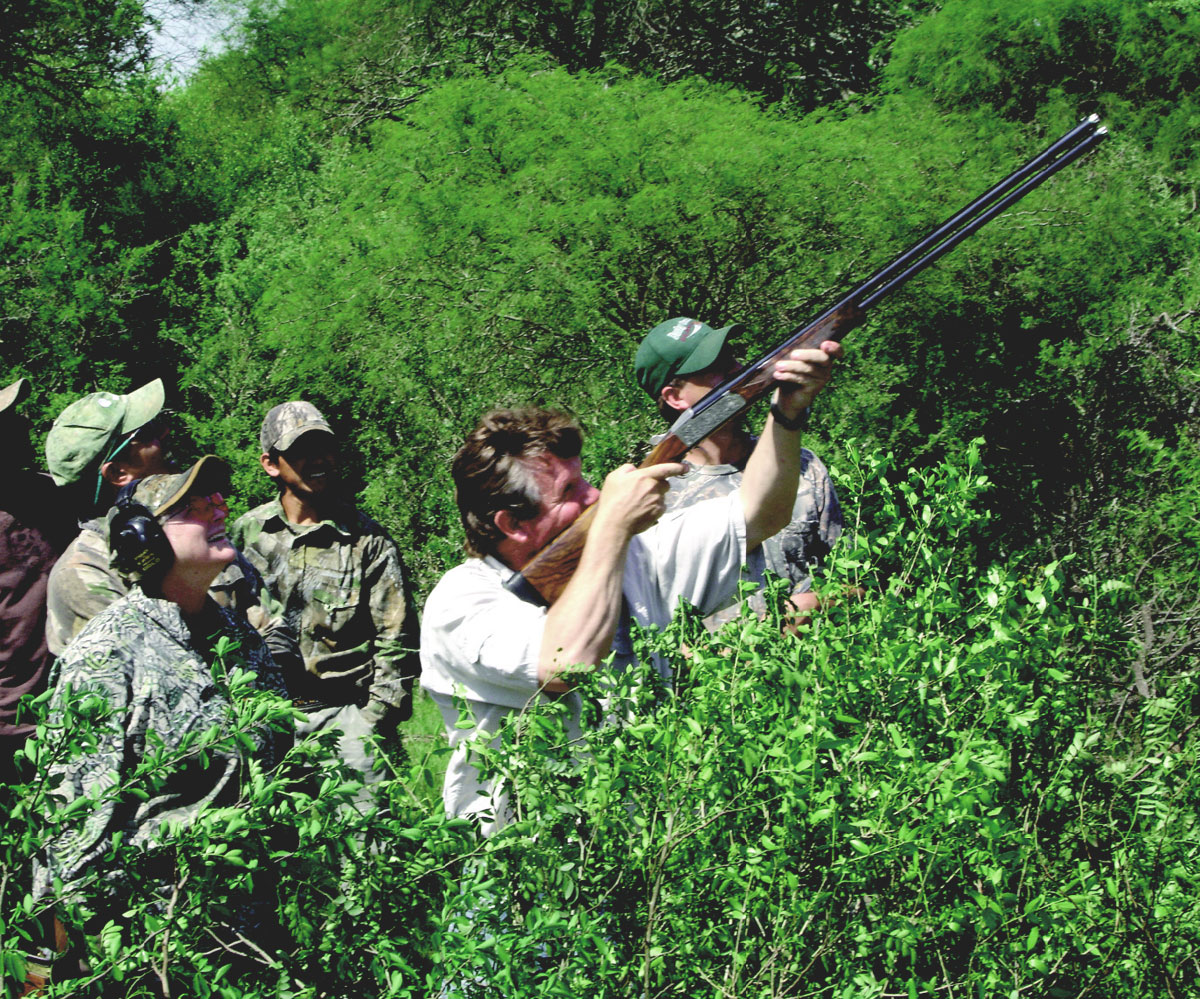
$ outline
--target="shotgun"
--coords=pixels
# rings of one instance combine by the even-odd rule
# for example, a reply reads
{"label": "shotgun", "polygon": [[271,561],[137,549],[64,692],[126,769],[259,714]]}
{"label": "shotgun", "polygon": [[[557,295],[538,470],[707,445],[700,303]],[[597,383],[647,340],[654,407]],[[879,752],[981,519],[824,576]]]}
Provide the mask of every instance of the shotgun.
{"label": "shotgun", "polygon": [[[680,417],[642,463],[642,467],[677,460],[718,429],[733,420],[775,386],[772,377],[774,363],[793,349],[819,346],[824,340],[838,340],[862,321],[869,309],[1071,162],[1093,149],[1108,134],[1096,115],[1091,115],[1032,159],[964,207],[811,320],[791,331],[781,342],[722,383]],[[591,507],[533,557],[507,587],[522,598],[549,605],[557,599],[575,571],[595,510]]]}

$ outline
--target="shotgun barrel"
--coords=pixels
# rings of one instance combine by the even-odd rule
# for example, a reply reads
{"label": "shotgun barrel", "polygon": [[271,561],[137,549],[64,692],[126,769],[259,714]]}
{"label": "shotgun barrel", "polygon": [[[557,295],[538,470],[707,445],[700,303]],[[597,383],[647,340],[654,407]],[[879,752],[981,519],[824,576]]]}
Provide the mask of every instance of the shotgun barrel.
{"label": "shotgun barrel", "polygon": [[[642,467],[679,459],[716,430],[733,420],[773,387],[774,363],[793,349],[816,346],[826,340],[836,340],[860,323],[868,310],[1067,165],[1093,149],[1108,134],[1096,115],[1089,116],[1037,155],[940,224],[814,318],[789,332],[777,345],[712,390],[705,398],[683,413],[642,463]],[[533,557],[509,586],[523,598],[552,604],[568,583],[581,554],[594,511],[589,509]]]}

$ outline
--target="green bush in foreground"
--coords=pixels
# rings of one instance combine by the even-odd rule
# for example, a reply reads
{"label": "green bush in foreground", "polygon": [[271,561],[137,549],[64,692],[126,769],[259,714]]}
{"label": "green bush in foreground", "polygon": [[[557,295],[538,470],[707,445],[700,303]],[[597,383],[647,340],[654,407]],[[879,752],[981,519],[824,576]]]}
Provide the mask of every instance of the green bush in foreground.
{"label": "green bush in foreground", "polygon": [[441,955],[468,995],[609,996],[1182,995],[1200,930],[1191,887],[1197,872],[1192,751],[1172,745],[1184,726],[1178,715],[1196,693],[1191,679],[1144,706],[1133,742],[1115,745],[1101,678],[1111,657],[1128,654],[1114,612],[1124,587],[1110,584],[1071,596],[1059,563],[1027,570],[995,565],[980,577],[963,573],[962,546],[976,517],[969,506],[985,483],[971,454],[965,467],[946,466],[893,487],[883,485],[884,462],[859,459],[855,485],[879,493],[886,516],[842,557],[834,575],[868,586],[866,600],[836,608],[797,642],[770,624],[741,620],[710,640],[684,620],[653,641],[676,656],[679,696],[656,699],[650,684],[618,683],[614,724],[597,728],[576,761],[556,746],[562,735],[551,708],[514,729],[496,765],[518,791],[520,819],[491,841],[459,903],[462,914]]}
{"label": "green bush in foreground", "polygon": [[[778,621],[742,619],[710,637],[690,615],[637,641],[670,656],[677,673],[674,691],[644,674],[583,682],[590,732],[584,746],[564,743],[560,703],[541,707],[505,730],[499,750],[482,750],[488,767],[509,779],[516,818],[488,842],[430,810],[407,791],[416,769],[385,786],[386,806],[363,820],[345,807],[354,786],[327,772],[314,784],[264,777],[248,786],[243,810],[216,812],[166,845],[188,879],[170,921],[144,901],[131,905],[127,932],[106,931],[96,973],[129,979],[150,962],[165,969],[177,995],[285,996],[757,997],[1186,995],[1199,939],[1195,753],[1186,732],[1198,692],[1192,676],[1160,683],[1154,697],[1114,709],[1123,692],[1108,687],[1112,661],[1131,654],[1122,621],[1129,585],[1069,580],[1066,563],[969,569],[979,494],[987,485],[973,447],[963,460],[899,479],[887,460],[849,452],[841,487],[879,512],[830,567],[827,592],[855,583],[868,590],[863,601],[839,603],[798,637],[782,634]],[[228,955],[207,942],[224,898],[248,877],[274,883],[286,943],[232,982]],[[4,946],[11,975],[23,925],[21,857],[45,831],[29,823],[41,800],[36,785],[17,791],[23,809],[5,826]],[[84,995],[97,986],[65,981],[55,995]]]}

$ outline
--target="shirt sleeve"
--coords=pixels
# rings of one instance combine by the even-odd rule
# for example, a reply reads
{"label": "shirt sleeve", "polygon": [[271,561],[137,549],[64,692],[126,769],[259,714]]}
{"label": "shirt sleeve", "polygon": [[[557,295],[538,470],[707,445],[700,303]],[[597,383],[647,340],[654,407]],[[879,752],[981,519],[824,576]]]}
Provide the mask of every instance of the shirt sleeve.
{"label": "shirt sleeve", "polygon": [[364,584],[367,588],[370,613],[375,626],[374,653],[374,667],[370,691],[371,699],[397,709],[410,711],[413,685],[421,670],[418,648],[419,635],[415,611],[404,569],[396,546],[390,538],[383,536],[374,547],[374,556],[364,574]]}
{"label": "shirt sleeve", "polygon": [[814,490],[817,495],[820,508],[818,522],[818,534],[828,548],[832,548],[841,535],[844,527],[844,518],[840,503],[827,469],[819,457],[813,455],[808,471],[814,481]]}
{"label": "shirt sleeve", "polygon": [[86,868],[107,850],[112,832],[124,825],[117,813],[119,802],[115,793],[121,782],[126,739],[125,724],[131,712],[131,686],[119,656],[94,654],[65,659],[47,715],[47,724],[58,729],[57,736],[65,742],[81,729],[75,699],[65,696],[68,684],[77,696],[82,691],[98,694],[107,702],[107,710],[99,717],[88,716],[85,728],[88,748],[54,760],[49,766],[48,775],[52,795],[67,804],[85,797],[95,801],[83,814],[83,820],[65,826],[46,846],[44,867],[38,866],[35,889],[40,894],[50,890],[56,877],[68,885],[79,878]]}
{"label": "shirt sleeve", "polygon": [[433,591],[426,605],[421,639],[422,685],[447,696],[461,695],[476,701],[521,709],[541,688],[538,665],[546,614],[545,609],[514,596],[487,569],[477,572],[469,563],[451,571]]}
{"label": "shirt sleeve", "polygon": [[79,543],[55,565],[50,575],[47,594],[47,640],[52,653],[60,656],[86,623],[126,593],[126,588],[116,574],[108,565],[103,553],[91,550],[86,544]]}

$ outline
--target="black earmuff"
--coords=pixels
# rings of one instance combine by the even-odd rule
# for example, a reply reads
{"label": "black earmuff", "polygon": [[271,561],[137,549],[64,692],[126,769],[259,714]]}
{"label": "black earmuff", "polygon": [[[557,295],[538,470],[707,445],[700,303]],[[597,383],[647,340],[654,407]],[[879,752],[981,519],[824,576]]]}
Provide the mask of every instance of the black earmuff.
{"label": "black earmuff", "polygon": [[134,501],[133,496],[138,480],[125,485],[118,493],[109,522],[109,542],[112,565],[121,572],[143,578],[163,575],[174,562],[174,552],[166,535],[157,519],[147,507]]}

